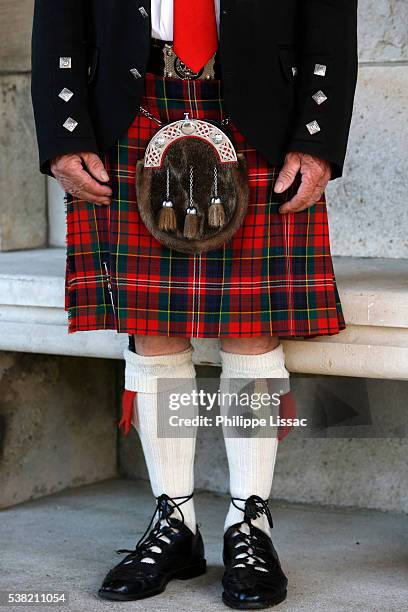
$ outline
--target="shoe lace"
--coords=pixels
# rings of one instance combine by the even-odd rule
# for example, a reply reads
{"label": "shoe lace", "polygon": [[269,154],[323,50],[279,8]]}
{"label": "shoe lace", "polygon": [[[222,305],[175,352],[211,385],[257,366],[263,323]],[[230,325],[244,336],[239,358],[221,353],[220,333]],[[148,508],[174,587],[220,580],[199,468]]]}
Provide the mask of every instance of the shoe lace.
{"label": "shoe lace", "polygon": [[[155,563],[155,560],[151,556],[145,557],[154,553],[162,553],[162,549],[163,543],[169,544],[173,535],[179,531],[171,522],[171,517],[176,508],[179,512],[181,517],[181,523],[184,524],[184,516],[180,506],[185,503],[193,497],[193,493],[187,496],[174,497],[172,498],[165,494],[160,495],[156,500],[156,508],[145,531],[136,544],[134,550],[126,549],[122,549],[116,550],[117,554],[128,554],[129,556],[123,563],[129,563],[136,561]],[[158,518],[152,530],[151,528],[156,518]]]}
{"label": "shoe lace", "polygon": [[[260,496],[253,495],[246,499],[236,498],[231,499],[233,506],[244,512],[244,521],[238,529],[235,534],[237,542],[234,548],[236,549],[233,568],[246,568],[251,567],[256,570],[268,573],[267,562],[264,556],[265,551],[255,532],[255,527],[251,522],[264,514],[267,518],[269,526],[273,529],[273,522],[271,513],[268,504],[268,500],[263,500]],[[244,502],[244,510],[235,502]]]}

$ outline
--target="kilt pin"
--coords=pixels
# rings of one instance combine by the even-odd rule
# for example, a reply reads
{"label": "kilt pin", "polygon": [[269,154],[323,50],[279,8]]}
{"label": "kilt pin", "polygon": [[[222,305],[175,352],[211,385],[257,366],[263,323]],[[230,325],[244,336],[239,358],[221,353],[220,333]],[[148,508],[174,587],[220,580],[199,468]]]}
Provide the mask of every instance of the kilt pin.
{"label": "kilt pin", "polygon": [[[130,334],[217,338],[274,335],[282,337],[308,337],[337,334],[345,325],[332,264],[326,203],[324,196],[309,209],[298,213],[281,214],[273,190],[280,168],[271,165],[246,140],[233,124],[229,126],[237,151],[246,155],[250,190],[249,208],[243,224],[230,242],[221,248],[199,255],[186,255],[163,246],[150,234],[140,218],[136,202],[135,175],[137,161],[143,158],[147,144],[159,127],[136,108],[134,118],[128,129],[104,156],[113,194],[111,206],[99,206],[68,195],[66,212],[67,230],[66,302],[70,332],[104,329]],[[222,81],[184,80],[148,74],[145,80],[145,93],[140,106],[164,123],[180,120],[187,111],[192,118],[220,121],[228,116],[222,100]],[[287,192],[288,199],[294,195],[294,189]]]}

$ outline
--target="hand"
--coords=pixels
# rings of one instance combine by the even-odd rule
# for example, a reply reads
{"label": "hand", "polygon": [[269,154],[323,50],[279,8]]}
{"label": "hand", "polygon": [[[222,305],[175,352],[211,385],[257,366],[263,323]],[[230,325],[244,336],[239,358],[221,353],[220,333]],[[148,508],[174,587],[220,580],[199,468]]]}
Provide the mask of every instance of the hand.
{"label": "hand", "polygon": [[287,190],[292,184],[299,171],[301,172],[302,180],[298,193],[291,200],[280,207],[279,213],[299,212],[309,208],[319,201],[331,177],[331,167],[330,163],[317,157],[308,154],[291,152],[286,156],[284,165],[279,175],[274,189],[276,193],[281,193]]}
{"label": "hand", "polygon": [[82,152],[57,156],[51,160],[51,170],[54,176],[65,191],[82,200],[93,202],[99,204],[109,205],[111,201],[112,189],[106,185],[101,185],[99,181],[106,183],[110,179],[101,160],[96,154],[88,152]]}

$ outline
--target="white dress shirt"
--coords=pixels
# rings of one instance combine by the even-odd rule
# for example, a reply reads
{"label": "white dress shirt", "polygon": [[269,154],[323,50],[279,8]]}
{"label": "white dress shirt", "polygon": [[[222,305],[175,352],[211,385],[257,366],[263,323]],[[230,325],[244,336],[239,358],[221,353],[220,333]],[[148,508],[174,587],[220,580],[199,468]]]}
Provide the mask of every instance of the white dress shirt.
{"label": "white dress shirt", "polygon": [[[173,0],[151,0],[151,13],[152,33],[152,37],[157,39],[171,41],[173,40]],[[220,4],[220,0],[214,0],[216,10],[217,24],[219,24]]]}

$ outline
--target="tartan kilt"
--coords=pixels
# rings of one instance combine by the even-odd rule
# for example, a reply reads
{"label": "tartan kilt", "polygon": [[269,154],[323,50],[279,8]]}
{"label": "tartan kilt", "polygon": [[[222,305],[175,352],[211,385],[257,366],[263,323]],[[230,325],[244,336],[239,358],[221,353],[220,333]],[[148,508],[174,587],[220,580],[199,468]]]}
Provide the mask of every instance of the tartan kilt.
{"label": "tartan kilt", "polygon": [[[68,195],[66,213],[67,225],[66,308],[69,320],[69,332],[103,329],[112,329],[126,334],[196,337],[248,337],[268,335],[309,337],[336,334],[345,327],[331,259],[326,203],[324,197],[311,208],[299,213],[280,214],[272,194],[279,168],[270,165],[245,139],[233,124],[230,129],[238,151],[244,153],[247,159],[250,190],[249,208],[242,226],[229,243],[218,249],[199,255],[182,254],[163,246],[148,232],[138,213],[134,181],[136,164],[143,156],[148,142],[159,127],[135,108],[135,116],[129,128],[104,156],[113,192],[111,206],[98,206]],[[220,81],[185,81],[160,77],[148,74],[141,106],[165,123],[180,119],[186,111],[193,117],[220,121],[225,118]]]}

